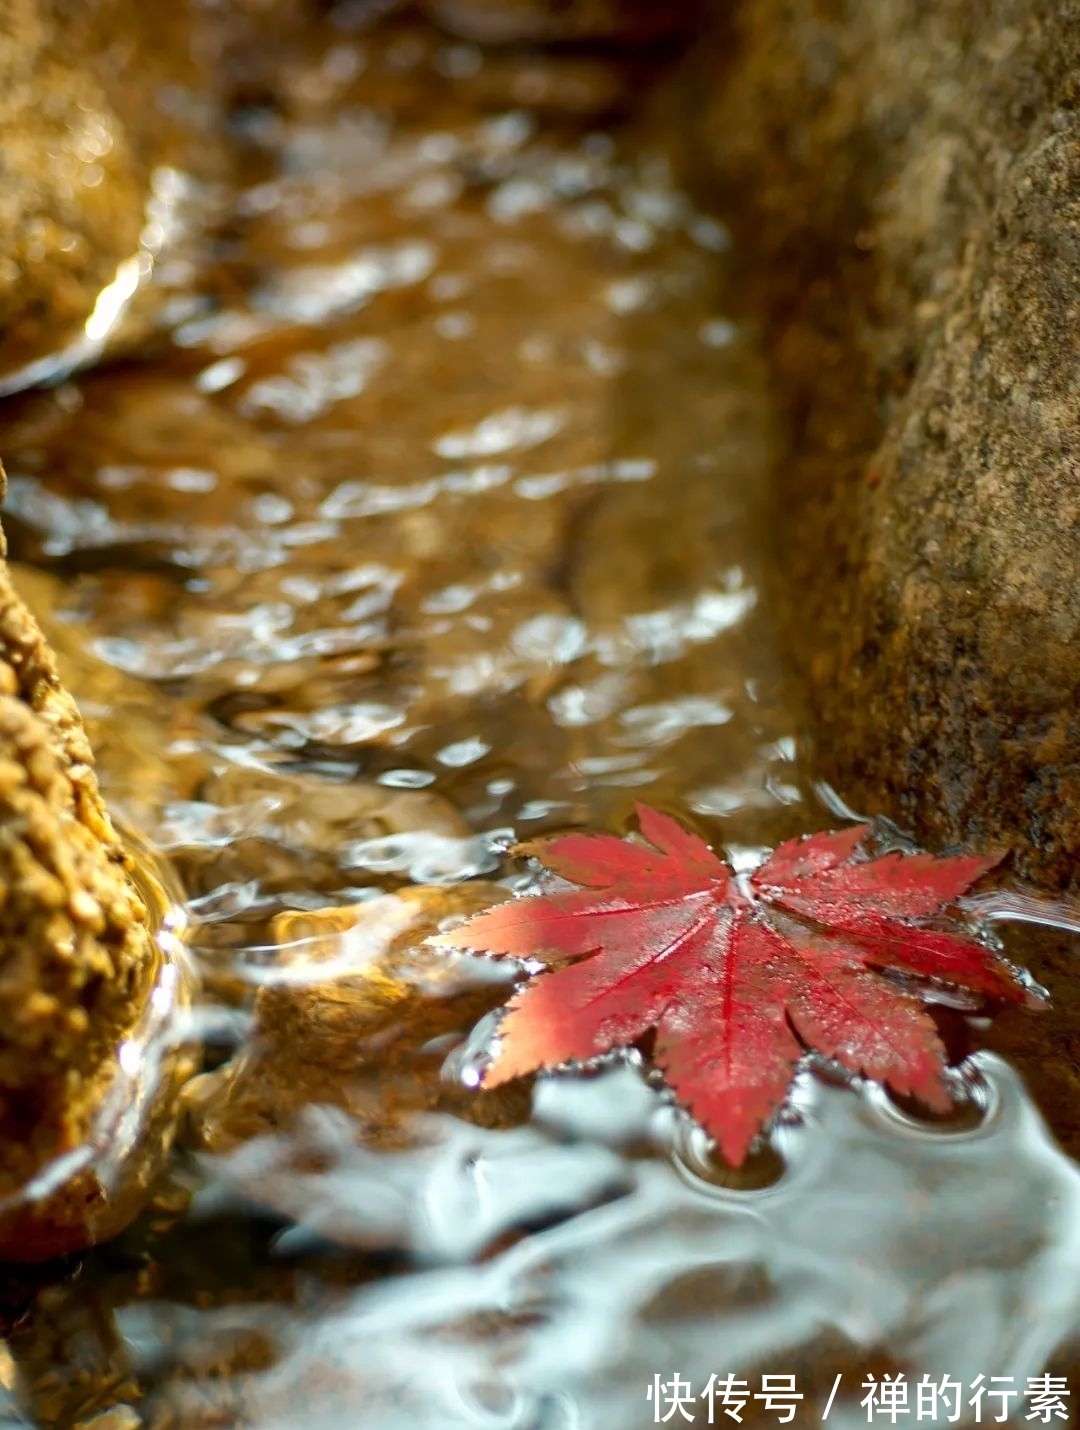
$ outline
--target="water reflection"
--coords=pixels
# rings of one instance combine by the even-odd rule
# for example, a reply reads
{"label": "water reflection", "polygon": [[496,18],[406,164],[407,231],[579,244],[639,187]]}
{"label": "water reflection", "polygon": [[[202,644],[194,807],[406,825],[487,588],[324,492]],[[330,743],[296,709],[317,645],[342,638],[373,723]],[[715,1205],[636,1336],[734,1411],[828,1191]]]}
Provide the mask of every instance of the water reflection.
{"label": "water reflection", "polygon": [[[807,1081],[799,1092],[800,1119],[780,1133],[784,1173],[765,1191],[728,1191],[645,1151],[673,1145],[673,1114],[626,1069],[589,1080],[540,1081],[536,1127],[487,1132],[447,1118],[424,1124],[425,1152],[358,1152],[334,1115],[313,1110],[293,1135],[246,1144],[200,1195],[192,1215],[221,1213],[232,1186],[268,1187],[299,1224],[270,1241],[269,1256],[286,1262],[318,1248],[322,1237],[351,1246],[392,1248],[405,1258],[399,1275],[347,1291],[312,1281],[298,1310],[235,1306],[201,1313],[156,1302],[119,1311],[118,1324],[139,1370],[191,1363],[190,1341],[221,1345],[238,1330],[272,1336],[278,1357],[273,1371],[230,1381],[223,1397],[253,1426],[342,1425],[359,1412],[379,1427],[577,1427],[588,1430],[653,1423],[645,1393],[654,1373],[682,1375],[700,1390],[712,1374],[797,1373],[809,1410],[843,1376],[829,1424],[861,1425],[864,1369],[876,1356],[918,1378],[1012,1376],[1021,1387],[1047,1363],[1080,1309],[1080,1176],[1050,1139],[1010,1068],[989,1054],[976,1059],[990,1105],[977,1127],[947,1136],[898,1119],[869,1097]],[[290,1172],[290,1165],[316,1153],[319,1173]],[[158,1395],[184,1403],[184,1387],[175,1384]]]}

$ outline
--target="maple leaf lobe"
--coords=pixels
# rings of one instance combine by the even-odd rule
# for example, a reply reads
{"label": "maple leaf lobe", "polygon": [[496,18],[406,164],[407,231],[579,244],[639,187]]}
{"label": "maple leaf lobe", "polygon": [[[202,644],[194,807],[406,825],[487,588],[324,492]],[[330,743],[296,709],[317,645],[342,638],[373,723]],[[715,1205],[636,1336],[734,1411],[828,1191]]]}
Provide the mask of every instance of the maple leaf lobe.
{"label": "maple leaf lobe", "polygon": [[739,879],[702,839],[665,814],[638,804],[640,839],[577,833],[522,847],[570,885],[509,901],[432,940],[438,946],[567,964],[529,982],[511,998],[499,1031],[500,1045],[483,1081],[493,1087],[525,1073],[591,1059],[633,1043],[655,1028],[654,1059],[678,1099],[717,1141],[724,1158],[736,1167],[785,1097],[799,1062],[809,1049],[942,1111],[949,1107],[945,1052],[932,1019],[911,991],[883,974],[883,969],[947,982],[979,995],[1024,1002],[1027,994],[992,952],[969,935],[926,925],[999,861],[996,857],[901,854],[861,857],[868,825],[782,843],[750,877]]}

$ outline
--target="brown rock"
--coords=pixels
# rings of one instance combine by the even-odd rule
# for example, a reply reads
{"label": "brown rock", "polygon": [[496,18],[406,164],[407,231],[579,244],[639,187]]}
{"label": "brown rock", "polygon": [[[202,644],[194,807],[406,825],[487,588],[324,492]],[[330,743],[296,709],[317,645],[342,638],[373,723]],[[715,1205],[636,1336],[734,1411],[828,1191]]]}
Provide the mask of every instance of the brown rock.
{"label": "brown rock", "polygon": [[1080,121],[1076,116],[1080,31],[1071,8],[1016,0],[874,0],[747,0],[728,52],[722,89],[712,67],[706,142],[734,219],[752,239],[749,299],[769,314],[775,363],[792,416],[791,456],[781,475],[782,538],[797,645],[812,692],[821,769],[856,807],[891,814],[931,842],[1010,846],[1022,873],[1060,886],[1076,883],[1080,845],[1080,330]]}
{"label": "brown rock", "polygon": [[512,1121],[521,1113],[522,1085],[478,1099],[474,1091],[445,1081],[440,1074],[450,1045],[465,1038],[477,1020],[506,1000],[510,968],[499,975],[483,960],[440,953],[425,946],[426,938],[506,897],[506,889],[481,880],[453,886],[416,886],[357,905],[277,916],[273,924],[279,959],[261,973],[265,983],[255,999],[252,1033],[232,1062],[193,1081],[184,1092],[197,1142],[209,1152],[228,1153],[253,1137],[290,1130],[308,1106],[339,1107],[350,1117],[356,1138],[366,1145],[380,1148],[411,1145],[416,1115],[436,1110],[461,1112],[476,1120]]}
{"label": "brown rock", "polygon": [[106,301],[85,328],[104,289],[118,299],[148,277],[167,225],[177,218],[185,171],[205,179],[213,167],[215,147],[207,138],[213,112],[203,76],[210,40],[192,28],[193,5],[148,7],[131,0],[95,0],[74,6],[55,0],[7,0],[0,34],[0,255],[0,384],[20,385],[19,372],[37,360],[63,353],[70,359],[91,355],[107,325]]}
{"label": "brown rock", "polygon": [[[0,1129],[0,1257],[23,1259],[57,1255],[109,1235],[137,1210],[147,1178],[170,1134],[155,1105],[154,991],[180,999],[173,968],[165,979],[150,912],[134,880],[131,862],[100,799],[88,742],[75,704],[59,682],[53,658],[34,619],[11,585],[0,537]],[[118,1060],[121,1043],[139,1047],[144,1067],[130,1071]]]}

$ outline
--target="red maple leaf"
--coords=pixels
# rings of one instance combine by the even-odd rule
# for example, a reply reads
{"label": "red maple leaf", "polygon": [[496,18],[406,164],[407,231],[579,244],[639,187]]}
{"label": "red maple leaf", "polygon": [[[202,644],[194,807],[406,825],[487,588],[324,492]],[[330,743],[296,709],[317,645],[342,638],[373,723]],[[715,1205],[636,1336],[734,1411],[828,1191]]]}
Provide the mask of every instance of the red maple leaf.
{"label": "red maple leaf", "polygon": [[[862,853],[867,825],[786,842],[749,876],[736,876],[700,838],[663,813],[638,805],[642,841],[575,833],[524,849],[578,889],[559,888],[501,904],[431,941],[440,946],[515,957],[583,961],[537,977],[515,995],[500,1026],[500,1048],[483,1080],[488,1087],[557,1064],[590,1059],[633,1043],[655,1027],[654,1059],[679,1100],[716,1140],[730,1165],[741,1165],[755,1136],[782,1102],[801,1058],[809,1049],[941,1111],[949,1108],[945,1051],[931,1018],[911,989],[910,977],[943,982],[984,998],[1024,1002],[1034,998],[988,948],[971,937],[930,923],[996,863],[1000,856],[934,856],[891,852],[875,858]],[[885,968],[909,976],[906,983],[881,974]]]}

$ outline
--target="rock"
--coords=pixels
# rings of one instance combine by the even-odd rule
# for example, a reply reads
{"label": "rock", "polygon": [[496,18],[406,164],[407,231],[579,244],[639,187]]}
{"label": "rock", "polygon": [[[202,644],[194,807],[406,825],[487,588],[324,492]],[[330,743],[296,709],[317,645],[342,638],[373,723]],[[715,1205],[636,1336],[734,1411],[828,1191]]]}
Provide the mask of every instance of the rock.
{"label": "rock", "polygon": [[[77,708],[59,680],[53,657],[29,611],[11,585],[0,536],[0,1144],[0,1258],[20,1260],[56,1256],[112,1234],[134,1214],[171,1135],[161,1093],[184,1061],[160,1045],[168,1015],[185,997],[180,968],[164,959],[154,920],[129,858],[100,798],[91,753]],[[128,1044],[131,1060],[120,1058],[121,1044]]]}
{"label": "rock", "polygon": [[958,842],[1011,847],[1021,874],[1058,886],[1075,886],[1080,861],[1080,338],[1076,298],[1080,261],[1080,121],[1076,114],[1080,32],[1067,7],[1043,7],[1030,0],[956,0],[930,7],[914,1],[746,0],[723,62],[723,85],[711,65],[705,125],[711,184],[748,240],[747,300],[768,314],[774,365],[791,413],[791,453],[780,477],[781,537],[794,639],[812,696],[820,769],[857,809],[887,812],[934,846]]}
{"label": "rock", "polygon": [[425,947],[427,937],[507,896],[504,888],[483,880],[450,887],[417,886],[356,905],[278,916],[274,922],[278,960],[258,973],[264,984],[256,995],[252,1030],[239,1053],[220,1070],[195,1079],[184,1092],[197,1143],[207,1152],[229,1154],[253,1138],[281,1133],[287,1138],[307,1107],[336,1107],[348,1114],[354,1138],[372,1148],[413,1145],[416,1118],[425,1112],[453,1111],[477,1121],[514,1121],[528,1100],[520,1085],[481,1097],[474,1090],[445,1081],[440,1073],[451,1046],[465,1038],[477,1020],[506,1000],[514,967],[463,956],[449,956]]}
{"label": "rock", "polygon": [[207,177],[217,148],[207,137],[213,108],[202,91],[202,54],[191,26],[193,8],[186,3],[152,11],[132,0],[97,0],[73,8],[54,0],[10,0],[0,34],[0,122],[5,138],[0,170],[0,385],[10,388],[47,372],[36,365],[48,358],[60,367],[94,356],[136,287],[144,283],[178,219],[191,171]]}

